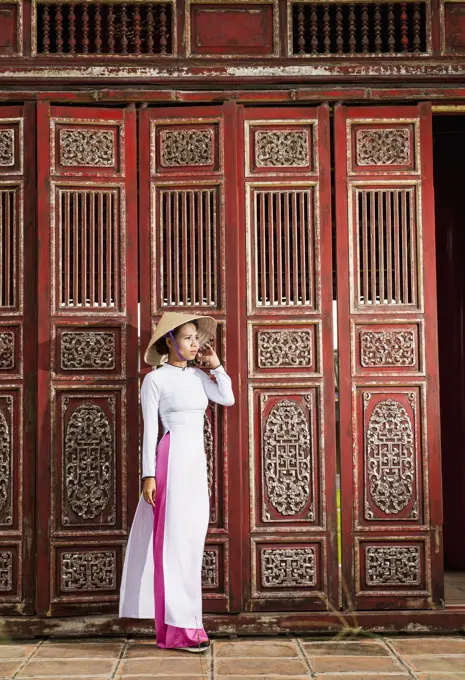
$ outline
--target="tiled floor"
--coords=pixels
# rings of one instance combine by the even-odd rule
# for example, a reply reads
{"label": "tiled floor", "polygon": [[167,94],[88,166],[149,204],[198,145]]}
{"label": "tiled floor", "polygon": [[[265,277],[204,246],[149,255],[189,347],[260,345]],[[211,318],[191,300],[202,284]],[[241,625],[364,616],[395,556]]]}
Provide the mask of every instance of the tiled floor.
{"label": "tiled floor", "polygon": [[465,572],[445,572],[445,599],[448,604],[456,604],[465,602]]}
{"label": "tiled floor", "polygon": [[40,678],[50,680],[65,678],[84,680],[176,680],[370,680],[465,680],[465,636],[447,637],[362,637],[349,639],[275,638],[226,640],[220,639],[213,641],[212,647],[206,655],[194,655],[183,652],[171,652],[158,649],[153,640],[115,638],[92,640],[70,640],[4,641],[0,646],[0,678],[23,680]]}

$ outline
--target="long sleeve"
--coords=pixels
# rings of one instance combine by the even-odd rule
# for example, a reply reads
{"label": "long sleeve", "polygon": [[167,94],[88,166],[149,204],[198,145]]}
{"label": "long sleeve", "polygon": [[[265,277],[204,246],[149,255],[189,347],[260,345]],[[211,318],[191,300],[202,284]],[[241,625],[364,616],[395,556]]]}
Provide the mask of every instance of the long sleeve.
{"label": "long sleeve", "polygon": [[144,425],[142,460],[142,477],[154,477],[156,466],[156,451],[158,435],[158,415],[160,392],[160,387],[154,379],[153,373],[149,373],[144,379],[141,389],[141,402]]}
{"label": "long sleeve", "polygon": [[224,406],[232,406],[235,402],[234,393],[233,395],[231,380],[222,365],[210,372],[215,376],[217,383],[213,382],[204,372],[197,368],[197,370],[201,377],[205,392],[209,400]]}

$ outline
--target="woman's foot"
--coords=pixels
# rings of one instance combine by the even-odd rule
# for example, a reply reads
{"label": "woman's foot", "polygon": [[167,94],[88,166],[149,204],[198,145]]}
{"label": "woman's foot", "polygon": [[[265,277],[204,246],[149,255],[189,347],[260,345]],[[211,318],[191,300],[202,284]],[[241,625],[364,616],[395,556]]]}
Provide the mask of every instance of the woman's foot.
{"label": "woman's foot", "polygon": [[210,641],[203,641],[205,642],[200,642],[198,645],[190,647],[183,647],[182,649],[185,651],[193,653],[199,653],[204,652],[208,650],[210,646]]}

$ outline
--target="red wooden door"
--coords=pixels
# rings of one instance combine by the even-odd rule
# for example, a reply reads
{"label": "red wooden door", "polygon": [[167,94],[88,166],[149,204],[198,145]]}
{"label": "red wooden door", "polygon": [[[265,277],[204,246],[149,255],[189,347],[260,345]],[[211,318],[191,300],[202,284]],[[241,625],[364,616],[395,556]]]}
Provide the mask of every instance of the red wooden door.
{"label": "red wooden door", "polygon": [[[140,266],[141,348],[146,348],[153,326],[165,310],[210,314],[218,320],[217,352],[233,380],[234,391],[238,394],[239,345],[237,331],[238,297],[237,284],[236,169],[235,105],[209,107],[179,107],[142,110],[140,120]],[[240,466],[241,446],[238,409],[210,404],[205,421],[205,447],[207,452],[211,509],[210,524],[205,548],[203,568],[204,610],[212,612],[239,611],[241,598],[240,487]],[[144,375],[149,368],[141,359],[141,371]]]}
{"label": "red wooden door", "polygon": [[238,168],[240,249],[237,258],[240,274],[240,307],[241,383],[244,387],[240,403],[249,448],[242,451],[244,483],[243,500],[244,546],[243,574],[245,610],[319,610],[338,605],[338,566],[337,555],[334,387],[332,317],[332,262],[329,109],[324,106],[317,108],[241,108],[238,131]]}
{"label": "red wooden door", "polygon": [[0,107],[0,614],[31,614],[33,610],[34,580],[34,484],[36,412],[36,287],[35,282],[36,260],[35,203],[35,121],[33,104]]}
{"label": "red wooden door", "polygon": [[432,176],[432,139],[431,110],[428,104],[408,107],[337,108],[335,118],[337,266],[340,372],[340,421],[342,462],[343,574],[348,595],[345,605],[364,609],[429,608],[441,605],[443,596],[442,532],[437,347],[434,211]]}
{"label": "red wooden door", "polygon": [[38,555],[37,610],[39,614],[77,613],[81,611],[116,611],[123,554],[128,525],[127,514],[128,488],[134,499],[138,490],[137,327],[137,229],[136,124],[135,109],[55,107],[41,101],[37,115],[38,142],[39,326],[38,430],[38,498],[37,507]]}

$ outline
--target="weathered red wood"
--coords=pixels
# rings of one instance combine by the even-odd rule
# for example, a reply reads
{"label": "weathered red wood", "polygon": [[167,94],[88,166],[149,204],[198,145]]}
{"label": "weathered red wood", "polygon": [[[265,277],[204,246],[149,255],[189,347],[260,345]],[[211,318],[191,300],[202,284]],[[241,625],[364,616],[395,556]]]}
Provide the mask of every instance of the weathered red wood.
{"label": "weathered red wood", "polygon": [[[437,345],[431,109],[426,103],[416,107],[338,108],[335,115],[337,260],[339,339],[343,552],[343,576],[347,587],[346,606],[362,609],[429,608],[443,605],[441,481],[439,433]],[[373,241],[370,250],[368,237],[358,240],[358,222],[384,235],[382,270]],[[366,203],[366,197],[381,192],[388,202],[383,215],[375,212],[376,203]],[[397,437],[395,427],[402,421],[402,437]],[[384,497],[378,484],[387,485]],[[364,203],[360,203],[357,192],[362,192]],[[399,483],[391,488],[389,478]],[[363,274],[364,284],[362,290],[359,282]]]}
{"label": "weathered red wood", "polygon": [[[37,506],[38,573],[35,610],[41,614],[64,614],[95,610],[116,611],[123,545],[127,530],[127,487],[138,474],[138,463],[134,456],[138,439],[137,382],[137,287],[128,285],[133,272],[137,270],[136,126],[135,109],[97,109],[52,107],[43,101],[38,108],[37,121],[39,140],[38,185],[41,191],[38,208],[39,252],[39,282],[38,475],[38,488],[42,489]],[[90,478],[96,479],[105,500],[92,502],[83,487],[82,471],[95,465]],[[88,458],[87,432],[93,432],[99,456]],[[107,460],[110,481],[105,483],[105,474],[98,461]],[[101,583],[92,583],[92,569],[99,571]],[[81,487],[82,506],[72,494]],[[91,359],[98,350],[101,363],[94,366]],[[72,431],[77,426],[82,436],[78,443]],[[85,342],[95,348],[86,356]],[[73,470],[73,462],[79,461],[82,470]],[[78,446],[70,460],[69,446]]]}

